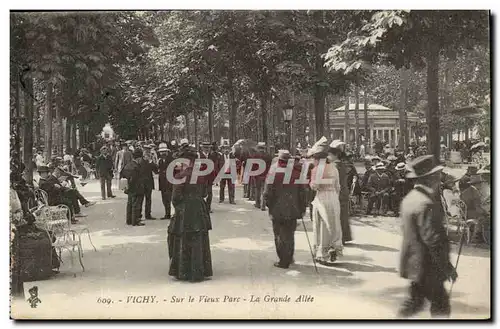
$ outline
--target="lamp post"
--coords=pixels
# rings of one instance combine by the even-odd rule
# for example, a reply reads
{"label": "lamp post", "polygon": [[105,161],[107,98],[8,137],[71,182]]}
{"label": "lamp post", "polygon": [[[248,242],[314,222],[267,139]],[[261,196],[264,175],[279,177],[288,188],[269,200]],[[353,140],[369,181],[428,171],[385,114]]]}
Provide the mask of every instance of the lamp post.
{"label": "lamp post", "polygon": [[292,151],[292,147],[291,142],[292,144],[291,137],[291,124],[293,117],[293,105],[292,105],[288,103],[284,108],[283,110],[283,114],[284,120],[286,124],[287,134],[287,139],[288,139],[286,144],[290,152]]}

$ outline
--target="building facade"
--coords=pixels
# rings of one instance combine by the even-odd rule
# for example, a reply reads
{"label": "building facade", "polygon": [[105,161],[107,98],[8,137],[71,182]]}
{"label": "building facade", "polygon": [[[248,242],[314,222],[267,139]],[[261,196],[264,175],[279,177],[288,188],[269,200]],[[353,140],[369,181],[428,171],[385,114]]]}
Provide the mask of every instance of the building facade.
{"label": "building facade", "polygon": [[[368,134],[365,134],[364,104],[360,103],[358,112],[359,132],[362,142],[366,142],[367,135],[372,142],[376,140],[381,140],[391,145],[391,147],[397,147],[400,135],[399,118],[399,111],[377,104],[368,104]],[[339,139],[353,146],[356,140],[355,123],[355,106],[354,102],[350,102],[349,107],[349,132],[347,133],[345,128],[345,106],[339,107],[329,112],[329,120],[328,124],[330,133],[332,139]],[[420,119],[415,113],[407,112],[407,127],[409,130],[409,139],[413,139],[420,123]]]}

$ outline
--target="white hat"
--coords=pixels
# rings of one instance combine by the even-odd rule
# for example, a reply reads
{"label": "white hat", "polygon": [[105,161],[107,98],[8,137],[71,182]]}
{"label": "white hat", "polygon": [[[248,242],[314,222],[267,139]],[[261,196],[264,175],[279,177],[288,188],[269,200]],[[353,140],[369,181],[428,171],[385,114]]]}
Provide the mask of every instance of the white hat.
{"label": "white hat", "polygon": [[375,165],[375,169],[384,169],[386,168],[384,164],[385,163],[380,162]]}
{"label": "white hat", "polygon": [[188,139],[184,138],[185,139],[181,139],[180,144],[181,145],[189,144],[189,143]]}
{"label": "white hat", "polygon": [[327,139],[324,135],[308,150],[307,155],[308,156],[310,156],[319,152],[324,151],[324,146],[327,145]]}
{"label": "white hat", "polygon": [[287,150],[283,149],[278,151],[278,158],[284,160],[286,160],[290,158],[291,156],[290,152]]}
{"label": "white hat", "polygon": [[397,164],[395,168],[395,170],[400,171],[405,169],[406,168],[406,164],[403,162],[401,162]]}
{"label": "white hat", "polygon": [[158,151],[160,152],[164,152],[168,151],[168,148],[166,143],[161,143],[160,142]]}
{"label": "white hat", "polygon": [[340,148],[338,147],[346,144],[346,143],[339,140],[333,140],[331,144],[329,146],[332,148]]}

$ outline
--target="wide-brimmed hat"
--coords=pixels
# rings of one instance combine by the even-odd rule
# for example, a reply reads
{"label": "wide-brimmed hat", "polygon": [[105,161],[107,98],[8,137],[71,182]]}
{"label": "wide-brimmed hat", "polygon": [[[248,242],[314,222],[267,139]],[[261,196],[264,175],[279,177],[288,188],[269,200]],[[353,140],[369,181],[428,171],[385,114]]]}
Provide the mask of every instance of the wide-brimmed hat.
{"label": "wide-brimmed hat", "polygon": [[328,145],[326,137],[323,136],[323,137],[318,140],[307,152],[307,156],[312,156],[321,154],[325,156],[325,157],[328,155],[329,145]]}
{"label": "wide-brimmed hat", "polygon": [[133,152],[133,158],[139,158],[143,156],[143,151],[139,148],[135,148]]}
{"label": "wide-brimmed hat", "polygon": [[265,142],[258,142],[256,147],[258,148],[256,149],[265,149],[266,147],[266,146]]}
{"label": "wide-brimmed hat", "polygon": [[342,140],[333,140],[330,144],[329,146],[332,148],[339,148],[339,147],[344,145],[347,143],[340,141]]}
{"label": "wide-brimmed hat", "polygon": [[424,155],[419,157],[412,161],[409,165],[410,172],[405,177],[411,178],[415,178],[424,177],[440,171],[445,168],[441,165],[437,164],[436,160],[434,155]]}
{"label": "wide-brimmed hat", "polygon": [[160,142],[158,151],[161,152],[166,152],[168,151],[168,147],[166,143],[161,143]]}
{"label": "wide-brimmed hat", "polygon": [[49,172],[50,170],[50,168],[46,165],[42,165],[37,167],[37,171],[41,173],[42,172]]}
{"label": "wide-brimmed hat", "polygon": [[291,156],[290,151],[282,149],[284,150],[279,150],[278,153],[278,158],[281,160],[287,160],[291,158]]}
{"label": "wide-brimmed hat", "polygon": [[406,168],[406,164],[403,162],[398,163],[395,167],[395,170],[399,171],[407,169]]}
{"label": "wide-brimmed hat", "polygon": [[386,167],[383,162],[380,162],[376,164],[375,167],[376,171],[378,169],[386,169]]}

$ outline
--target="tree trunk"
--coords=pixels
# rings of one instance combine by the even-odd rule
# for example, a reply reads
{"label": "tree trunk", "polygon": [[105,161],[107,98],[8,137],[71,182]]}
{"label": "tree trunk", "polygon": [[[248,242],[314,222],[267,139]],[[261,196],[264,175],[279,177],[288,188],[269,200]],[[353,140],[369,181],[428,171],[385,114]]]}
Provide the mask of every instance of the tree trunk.
{"label": "tree trunk", "polygon": [[185,136],[191,144],[190,133],[190,128],[189,117],[189,113],[187,113],[184,115],[185,121]]}
{"label": "tree trunk", "polygon": [[261,114],[260,114],[262,122],[262,140],[267,146],[268,142],[268,135],[267,122],[268,102],[268,92],[265,92],[261,94],[260,105]]}
{"label": "tree trunk", "polygon": [[33,181],[33,163],[32,159],[33,155],[33,115],[34,101],[32,97],[33,93],[33,80],[29,77],[24,78],[26,91],[24,93],[24,115],[26,120],[24,126],[24,136],[23,155],[24,161],[26,168],[26,175],[28,184],[31,184]]}
{"label": "tree trunk", "polygon": [[64,126],[65,144],[65,148],[69,150],[71,149],[71,127],[69,118],[67,118],[66,117]]}
{"label": "tree trunk", "polygon": [[[41,142],[41,137],[40,120],[39,122],[40,116],[40,111],[38,102],[34,108],[33,114],[34,134],[34,139],[35,145],[40,146]],[[34,86],[35,84],[35,80],[31,80],[33,81],[33,86],[32,88],[34,97],[36,95]]]}
{"label": "tree trunk", "polygon": [[354,92],[355,94],[355,144],[358,149],[359,149],[360,143],[361,137],[360,139],[359,128],[359,87],[356,83]]}
{"label": "tree trunk", "polygon": [[408,70],[403,67],[400,72],[400,76],[401,92],[400,96],[399,117],[399,123],[400,131],[398,145],[398,149],[399,148],[406,152],[409,145],[409,141],[405,138],[406,126],[406,103],[407,99],[408,77]]}
{"label": "tree trunk", "polygon": [[367,153],[371,152],[371,132],[369,131],[368,114],[368,105],[369,107],[368,95],[366,91],[364,93],[364,120],[365,126],[364,124],[365,138],[365,153]]}
{"label": "tree trunk", "polygon": [[52,153],[52,103],[53,85],[51,82],[47,82],[46,104],[45,115],[45,143],[44,147],[45,159],[46,162],[50,161]]}
{"label": "tree trunk", "polygon": [[62,89],[60,85],[59,85],[57,89],[56,88],[57,92],[55,92],[55,111],[56,133],[56,146],[57,154],[60,156],[64,155],[63,154],[63,144],[64,140],[63,129],[63,125],[61,111],[61,99],[62,95],[61,90]]}
{"label": "tree trunk", "polygon": [[214,141],[215,136],[214,135],[214,101],[212,92],[209,92],[207,102],[208,100],[208,129],[209,139],[210,141]]}
{"label": "tree trunk", "polygon": [[235,91],[233,87],[232,86],[229,90],[229,133],[230,145],[234,144],[237,140],[236,118],[236,114],[238,105],[236,98]]}
{"label": "tree trunk", "polygon": [[316,133],[317,131],[318,135],[324,133],[324,128],[325,106],[325,94],[324,89],[320,86],[315,86],[314,93],[314,111],[316,120],[315,121]]}
{"label": "tree trunk", "polygon": [[194,143],[198,149],[199,146],[198,139],[198,115],[196,110],[197,109],[193,110],[193,114],[194,128]]}
{"label": "tree trunk", "polygon": [[350,140],[350,135],[349,116],[349,106],[350,108],[349,99],[350,95],[349,92],[346,92],[345,99],[345,104],[344,117],[345,115],[344,121],[345,119],[344,127],[345,133],[344,138],[344,142],[347,144],[349,144]]}
{"label": "tree trunk", "polygon": [[17,69],[14,75],[15,79],[15,103],[14,114],[13,116],[15,119],[14,131],[10,131],[15,135],[14,144],[14,148],[17,154],[17,160],[21,163],[22,159],[20,152],[21,144],[20,138],[21,138],[20,124],[21,125],[20,119],[21,109],[21,100],[20,87],[21,89],[20,82],[20,75]]}
{"label": "tree trunk", "polygon": [[76,135],[77,128],[75,119],[72,116],[71,119],[71,149],[73,153],[77,150],[78,146],[77,145],[77,133]]}
{"label": "tree trunk", "polygon": [[439,117],[440,113],[439,108],[439,78],[438,74],[439,66],[439,45],[431,39],[428,45],[427,62],[427,86],[428,108],[427,116],[428,134],[428,149],[429,153],[434,155],[438,162],[440,158],[440,134]]}
{"label": "tree trunk", "polygon": [[85,135],[85,128],[83,123],[79,121],[78,126],[79,144],[79,148],[83,148],[86,144]]}

